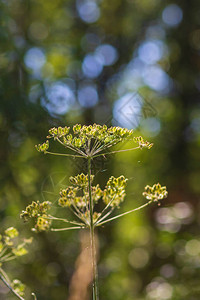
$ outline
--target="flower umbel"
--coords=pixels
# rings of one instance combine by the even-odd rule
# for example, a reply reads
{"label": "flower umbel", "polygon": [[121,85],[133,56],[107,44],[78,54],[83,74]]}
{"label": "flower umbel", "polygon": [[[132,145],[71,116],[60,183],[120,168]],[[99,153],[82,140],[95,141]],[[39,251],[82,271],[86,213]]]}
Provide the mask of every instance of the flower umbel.
{"label": "flower umbel", "polygon": [[30,205],[27,206],[25,210],[23,210],[20,216],[20,218],[24,219],[24,222],[27,222],[30,218],[34,218],[36,222],[35,227],[33,230],[38,232],[47,230],[50,228],[51,222],[48,217],[47,212],[50,208],[51,204],[51,202],[47,201],[45,201],[41,203],[38,200],[37,202],[33,201]]}
{"label": "flower umbel", "polygon": [[[35,219],[35,226],[32,230],[36,232],[46,231],[50,230],[54,231],[84,228],[90,227],[90,216],[89,212],[90,206],[89,201],[88,180],[88,176],[82,173],[74,177],[70,176],[69,181],[72,185],[67,186],[66,188],[60,190],[60,197],[58,200],[58,204],[60,207],[69,209],[74,215],[76,219],[74,220],[70,220],[57,217],[50,215],[48,212],[51,207],[51,203],[47,201],[41,203],[37,202],[33,202],[25,208],[27,209],[22,212],[21,216],[26,222],[30,218]],[[122,175],[118,177],[111,176],[107,182],[105,188],[102,190],[99,185],[91,185],[91,192],[93,203],[93,215],[94,227],[99,226],[123,215],[141,208],[153,202],[166,198],[167,194],[166,187],[162,187],[159,183],[155,184],[151,187],[147,185],[143,194],[148,201],[145,205],[122,214],[111,218],[107,218],[114,212],[115,209],[120,207],[121,203],[124,201],[126,194],[125,190],[128,181],[129,180]],[[51,227],[53,221],[58,221],[79,226],[56,229]],[[96,205],[100,200],[105,204],[101,211],[97,210]],[[90,175],[91,184],[94,179],[94,175]],[[9,234],[12,234],[11,229]]]}
{"label": "flower umbel", "polygon": [[39,144],[35,146],[36,148],[39,152],[43,152],[46,153],[49,147],[49,141],[48,140],[42,144]]}
{"label": "flower umbel", "polygon": [[139,137],[135,137],[134,140],[139,145],[140,149],[144,148],[151,149],[153,147],[153,143],[147,142],[149,141],[144,141],[144,140],[140,135]]}
{"label": "flower umbel", "polygon": [[123,175],[117,178],[116,178],[113,176],[111,176],[107,183],[106,187],[103,192],[103,200],[106,205],[110,203],[110,206],[113,207],[119,207],[120,203],[124,201],[125,195],[126,197],[125,189],[128,179],[126,179]]}
{"label": "flower umbel", "polygon": [[[96,157],[101,155],[105,155],[104,151],[108,150],[109,148],[122,142],[129,141],[133,141],[138,144],[139,149],[145,148],[149,149],[154,145],[146,141],[146,143],[142,137],[133,137],[133,130],[129,130],[125,128],[117,127],[111,127],[109,128],[105,125],[101,125],[95,124],[87,126],[78,124],[75,124],[70,134],[70,127],[54,127],[49,130],[49,135],[47,135],[47,141],[42,144],[36,145],[36,149],[40,152],[52,154],[56,155],[60,155],[80,157],[88,158],[89,157]],[[49,147],[49,139],[52,139],[58,142],[66,148],[78,154],[53,153],[48,151]],[[125,151],[134,150],[132,149],[122,150]]]}
{"label": "flower umbel", "polygon": [[154,202],[158,202],[158,201],[163,199],[167,197],[168,193],[165,186],[162,187],[158,182],[156,185],[155,183],[152,187],[148,185],[145,188],[145,192],[143,192],[143,197],[144,195],[146,199],[151,201]]}

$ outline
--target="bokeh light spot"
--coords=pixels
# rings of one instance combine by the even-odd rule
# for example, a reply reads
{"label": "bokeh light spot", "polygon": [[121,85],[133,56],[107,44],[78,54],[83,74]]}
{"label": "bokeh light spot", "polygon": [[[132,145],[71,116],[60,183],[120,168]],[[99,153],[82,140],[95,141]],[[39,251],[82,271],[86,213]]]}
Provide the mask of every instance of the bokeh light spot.
{"label": "bokeh light spot", "polygon": [[46,98],[42,97],[42,106],[43,106],[52,114],[58,114],[62,115],[66,113],[72,106],[75,102],[75,97],[73,92],[68,85],[62,82],[58,81],[50,85],[46,85],[45,87],[46,93]]}
{"label": "bokeh light spot", "polygon": [[180,230],[181,226],[181,221],[174,216],[173,211],[172,209],[168,208],[161,208],[156,211],[156,220],[158,223],[158,227],[162,230],[170,232],[177,232]]}
{"label": "bokeh light spot", "polygon": [[137,127],[140,123],[142,116],[141,112],[142,106],[142,98],[139,94],[135,93],[127,93],[116,101],[114,105],[113,112],[114,122],[115,120],[116,125],[130,129],[133,129]]}
{"label": "bokeh light spot", "polygon": [[164,9],[162,14],[162,18],[165,24],[166,24],[171,27],[175,27],[179,25],[182,20],[183,16],[183,14],[182,10],[178,5],[174,4],[170,4]]}
{"label": "bokeh light spot", "polygon": [[83,0],[78,0],[77,3],[77,10],[80,17],[84,22],[89,23],[93,23],[97,21],[100,15],[100,11],[97,5],[94,1],[89,0],[81,1]]}
{"label": "bokeh light spot", "polygon": [[82,67],[83,73],[84,73],[86,77],[91,78],[95,78],[99,76],[103,69],[103,67],[102,60],[97,56],[93,54],[89,54],[87,55],[86,55],[83,61]]}
{"label": "bokeh light spot", "polygon": [[142,128],[146,133],[149,137],[153,137],[159,134],[161,127],[159,119],[155,118],[145,118],[147,119],[142,120],[141,124]]}
{"label": "bokeh light spot", "polygon": [[44,64],[45,64],[46,60],[45,54],[44,53],[40,48],[34,47],[30,49],[26,52],[24,59],[25,65],[32,70],[32,71],[35,76],[40,75],[40,71]]}
{"label": "bokeh light spot", "polygon": [[195,239],[191,239],[193,240],[190,240],[186,243],[185,248],[186,251],[189,255],[194,256],[195,256],[200,254],[200,241]]}
{"label": "bokeh light spot", "polygon": [[82,107],[89,108],[95,106],[98,102],[98,94],[96,89],[95,86],[91,85],[86,85],[84,86],[79,88],[78,93],[78,100],[79,102]]}
{"label": "bokeh light spot", "polygon": [[170,80],[168,75],[158,66],[148,66],[144,71],[142,75],[143,75],[143,79],[144,83],[148,85],[151,88],[157,91],[164,92],[170,87]]}
{"label": "bokeh light spot", "polygon": [[151,40],[153,41],[146,41],[142,43],[138,50],[139,57],[143,62],[147,64],[151,64],[155,63],[161,59],[163,55],[163,44],[161,41],[155,40]]}
{"label": "bokeh light spot", "polygon": [[174,269],[173,265],[169,264],[166,264],[162,266],[160,270],[160,274],[166,278],[170,278],[174,276],[173,275],[175,274],[175,267]]}
{"label": "bokeh light spot", "polygon": [[188,218],[192,216],[193,212],[192,208],[190,204],[185,202],[180,202],[176,204],[175,204],[173,208],[173,210],[174,214],[177,218],[182,219]]}
{"label": "bokeh light spot", "polygon": [[102,61],[102,64],[105,66],[109,66],[114,64],[118,58],[118,54],[116,48],[111,45],[107,44],[102,44],[104,45],[100,45],[96,50],[96,54],[101,57]]}
{"label": "bokeh light spot", "polygon": [[132,250],[129,255],[129,261],[130,265],[134,268],[141,268],[145,267],[145,266],[148,262],[149,258],[149,254],[148,253],[145,249],[141,248],[136,248]]}
{"label": "bokeh light spot", "polygon": [[173,290],[172,286],[168,283],[167,282],[163,282],[153,281],[147,287],[147,293],[150,299],[154,299],[161,300],[161,299],[163,300],[172,299]]}

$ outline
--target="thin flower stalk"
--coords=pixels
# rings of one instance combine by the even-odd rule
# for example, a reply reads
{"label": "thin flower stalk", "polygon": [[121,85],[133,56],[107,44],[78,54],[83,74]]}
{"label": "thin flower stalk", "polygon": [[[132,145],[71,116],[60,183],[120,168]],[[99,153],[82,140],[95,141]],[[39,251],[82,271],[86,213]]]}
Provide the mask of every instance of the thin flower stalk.
{"label": "thin flower stalk", "polygon": [[96,226],[94,227],[98,226],[99,223],[102,224],[101,222],[105,219],[110,215],[111,215],[111,214],[114,210],[116,208],[112,207],[114,208],[111,208],[109,212],[107,213],[101,218],[96,221],[94,225]]}
{"label": "thin flower stalk", "polygon": [[76,225],[80,225],[81,226],[85,224],[74,221],[70,221],[66,219],[56,217],[49,215],[49,216],[45,218],[52,220],[61,221],[67,223],[73,224]]}
{"label": "thin flower stalk", "polygon": [[98,155],[94,155],[93,158],[95,158],[101,156],[109,155],[119,153],[131,151],[138,149],[140,149],[140,147],[135,147],[133,148],[121,150],[112,151],[110,152],[102,153]]}
{"label": "thin flower stalk", "polygon": [[73,212],[77,217],[78,218],[84,222],[84,223],[89,225],[89,221],[84,217],[83,213],[81,213],[81,212],[74,204],[73,207],[74,208]]}
{"label": "thin flower stalk", "polygon": [[82,158],[85,156],[72,154],[59,153],[47,151],[46,150],[45,154],[49,154],[57,156],[62,156],[76,158]]}
{"label": "thin flower stalk", "polygon": [[[106,218],[107,216],[107,212],[106,215],[103,216],[104,212],[107,210],[115,199],[115,195],[112,200],[106,205],[99,215],[95,223],[95,225],[100,222],[101,219],[102,221],[102,218]],[[109,213],[109,214],[114,210],[114,206]]]}
{"label": "thin flower stalk", "polygon": [[63,231],[72,230],[81,229],[85,227],[83,226],[75,226],[77,227],[73,227],[61,228],[52,228],[49,230],[54,231]]}
{"label": "thin flower stalk", "polygon": [[111,221],[119,218],[131,213],[142,209],[147,206],[151,203],[153,202],[151,201],[148,202],[136,208],[123,213],[113,217],[102,222],[96,224],[98,225],[95,226],[100,226]]}
{"label": "thin flower stalk", "polygon": [[88,161],[88,181],[89,199],[90,218],[90,230],[91,246],[92,264],[93,270],[93,298],[94,300],[98,300],[99,299],[98,294],[98,283],[97,266],[96,257],[95,240],[94,229],[93,210],[93,203],[91,187],[91,158],[89,158]]}

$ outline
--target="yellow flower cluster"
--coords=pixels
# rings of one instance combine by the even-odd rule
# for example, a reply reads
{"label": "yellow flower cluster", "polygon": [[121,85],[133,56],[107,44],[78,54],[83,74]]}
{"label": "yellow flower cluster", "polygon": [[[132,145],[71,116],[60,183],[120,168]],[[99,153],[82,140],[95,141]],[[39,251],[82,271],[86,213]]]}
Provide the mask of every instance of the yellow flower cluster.
{"label": "yellow flower cluster", "polygon": [[148,185],[145,188],[145,192],[143,192],[143,197],[144,195],[146,199],[152,201],[152,202],[156,202],[163,199],[167,197],[168,193],[165,186],[162,187],[158,182],[156,185],[155,183],[152,187]]}
{"label": "yellow flower cluster", "polygon": [[128,141],[126,140],[134,141],[138,144],[140,148],[146,148],[150,149],[154,144],[144,141],[142,137],[133,137],[133,130],[129,130],[125,128],[117,127],[109,127],[109,128],[105,125],[101,125],[95,124],[87,126],[85,125],[75,124],[71,133],[70,132],[70,127],[54,127],[49,130],[49,134],[47,137],[48,140],[42,144],[36,145],[36,149],[40,152],[47,153],[49,148],[49,139],[53,138],[65,147],[77,153],[82,157],[94,156],[107,149],[121,142]]}

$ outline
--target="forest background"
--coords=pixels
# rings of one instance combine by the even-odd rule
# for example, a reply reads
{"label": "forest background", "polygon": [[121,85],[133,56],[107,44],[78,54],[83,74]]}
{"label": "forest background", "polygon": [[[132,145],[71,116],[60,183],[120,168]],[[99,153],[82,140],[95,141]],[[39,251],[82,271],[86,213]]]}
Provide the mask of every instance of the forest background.
{"label": "forest background", "polygon": [[[79,232],[33,234],[19,217],[20,211],[33,201],[57,201],[60,184],[67,184],[69,176],[79,174],[84,165],[68,159],[40,155],[33,146],[44,140],[49,128],[56,126],[72,126],[77,123],[89,125],[95,123],[127,127],[155,144],[150,151],[134,151],[127,154],[114,155],[108,160],[99,161],[95,166],[96,176],[103,186],[110,175],[119,176],[123,173],[129,180],[126,199],[122,211],[138,206],[144,202],[142,194],[145,185],[157,182],[167,186],[169,197],[159,206],[155,205],[111,223],[98,231],[100,252],[99,263],[99,274],[100,294],[103,300],[149,300],[154,299],[199,300],[200,292],[199,282],[200,270],[199,200],[200,190],[200,160],[199,156],[200,132],[200,2],[196,0],[167,1],[153,0],[56,0],[0,0],[0,127],[1,137],[0,159],[1,163],[0,182],[0,226],[2,230],[15,225],[23,236],[35,236],[29,254],[6,266],[6,270],[13,277],[18,278],[37,294],[38,299],[47,300],[67,299],[70,283],[80,249],[80,236]],[[15,299],[1,284],[0,299]]]}

